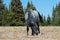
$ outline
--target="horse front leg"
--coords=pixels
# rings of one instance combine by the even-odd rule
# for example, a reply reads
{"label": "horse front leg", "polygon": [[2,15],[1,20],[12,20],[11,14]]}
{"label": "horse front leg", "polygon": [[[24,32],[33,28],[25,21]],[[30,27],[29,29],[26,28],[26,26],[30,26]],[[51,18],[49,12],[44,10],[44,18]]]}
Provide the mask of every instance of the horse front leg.
{"label": "horse front leg", "polygon": [[27,34],[28,36],[29,27],[27,25]]}
{"label": "horse front leg", "polygon": [[35,34],[33,26],[31,26],[32,33],[30,34],[34,36],[34,32]]}

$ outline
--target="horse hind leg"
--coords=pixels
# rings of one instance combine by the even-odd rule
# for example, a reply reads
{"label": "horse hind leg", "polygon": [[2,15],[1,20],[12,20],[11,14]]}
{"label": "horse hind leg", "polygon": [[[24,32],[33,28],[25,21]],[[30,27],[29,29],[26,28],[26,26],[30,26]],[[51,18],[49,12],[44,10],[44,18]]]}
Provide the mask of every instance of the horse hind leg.
{"label": "horse hind leg", "polygon": [[40,33],[39,23],[38,26],[38,33]]}
{"label": "horse hind leg", "polygon": [[34,35],[34,32],[32,26],[30,26],[32,32],[31,35]]}
{"label": "horse hind leg", "polygon": [[40,29],[38,25],[38,30],[40,34]]}
{"label": "horse hind leg", "polygon": [[37,30],[36,34],[37,36],[39,32],[39,28],[38,25],[36,25],[37,27],[36,26]]}
{"label": "horse hind leg", "polygon": [[28,36],[29,27],[27,25],[27,34]]}
{"label": "horse hind leg", "polygon": [[40,33],[39,23],[37,23],[38,28],[36,29],[38,29],[38,33]]}

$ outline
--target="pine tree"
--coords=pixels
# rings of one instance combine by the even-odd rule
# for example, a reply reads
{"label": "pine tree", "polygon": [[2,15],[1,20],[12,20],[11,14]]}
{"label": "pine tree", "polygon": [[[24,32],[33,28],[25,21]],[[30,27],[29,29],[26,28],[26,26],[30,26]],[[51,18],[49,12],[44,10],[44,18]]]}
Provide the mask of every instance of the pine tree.
{"label": "pine tree", "polygon": [[8,15],[4,12],[6,11],[5,5],[4,5],[2,0],[0,0],[0,26],[4,26],[6,23],[6,15]]}
{"label": "pine tree", "polygon": [[[56,18],[55,13],[56,11],[54,7],[53,8],[52,19],[52,25],[55,25],[56,24],[56,20],[55,22]],[[57,7],[57,6],[56,5],[56,7]]]}
{"label": "pine tree", "polygon": [[43,18],[44,24],[43,22],[43,26],[46,26],[47,24],[45,15]]}
{"label": "pine tree", "polygon": [[17,26],[18,25],[22,25],[24,20],[24,13],[22,4],[20,0],[12,0],[11,3],[11,7],[10,7],[12,11],[13,12],[15,13],[14,16],[13,20],[14,19],[13,21],[15,22],[11,25],[13,25],[13,24]]}
{"label": "pine tree", "polygon": [[13,24],[13,20],[14,16],[13,18],[14,14],[10,9],[7,13],[8,13],[7,16],[7,24],[5,25],[9,26]]}
{"label": "pine tree", "polygon": [[30,9],[35,10],[36,10],[36,9],[32,2],[31,3],[29,2],[28,1],[26,10]]}
{"label": "pine tree", "polygon": [[31,8],[32,10],[36,10],[35,6],[33,4],[31,0]]}
{"label": "pine tree", "polygon": [[27,4],[27,6],[25,12],[29,9],[30,9],[30,5],[31,5],[29,1]]}
{"label": "pine tree", "polygon": [[59,26],[60,24],[60,1],[58,5],[56,5],[56,6],[53,10],[53,24]]}
{"label": "pine tree", "polygon": [[51,19],[49,15],[48,14],[47,21],[47,25],[51,25]]}

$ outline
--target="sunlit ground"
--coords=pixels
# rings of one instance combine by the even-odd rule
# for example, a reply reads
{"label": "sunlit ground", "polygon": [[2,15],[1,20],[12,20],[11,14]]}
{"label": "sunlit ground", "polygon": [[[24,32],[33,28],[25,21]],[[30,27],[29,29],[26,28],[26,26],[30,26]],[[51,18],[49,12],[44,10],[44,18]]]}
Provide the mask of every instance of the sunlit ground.
{"label": "sunlit ground", "polygon": [[41,33],[37,36],[35,35],[36,36],[31,36],[31,29],[30,29],[28,37],[26,34],[26,27],[18,26],[20,27],[0,27],[0,40],[60,40],[60,27],[52,26],[45,27],[47,26],[42,27],[40,26]]}

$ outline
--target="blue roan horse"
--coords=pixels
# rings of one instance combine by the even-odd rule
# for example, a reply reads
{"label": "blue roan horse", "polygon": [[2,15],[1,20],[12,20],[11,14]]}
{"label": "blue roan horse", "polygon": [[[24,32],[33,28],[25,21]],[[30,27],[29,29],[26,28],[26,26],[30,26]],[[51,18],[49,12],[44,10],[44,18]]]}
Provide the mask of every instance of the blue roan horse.
{"label": "blue roan horse", "polygon": [[27,11],[25,15],[25,20],[27,27],[27,34],[28,36],[29,27],[31,27],[32,31],[32,35],[36,34],[37,36],[39,32],[40,34],[39,24],[40,20],[42,23],[42,18],[38,12],[34,10],[31,9]]}

